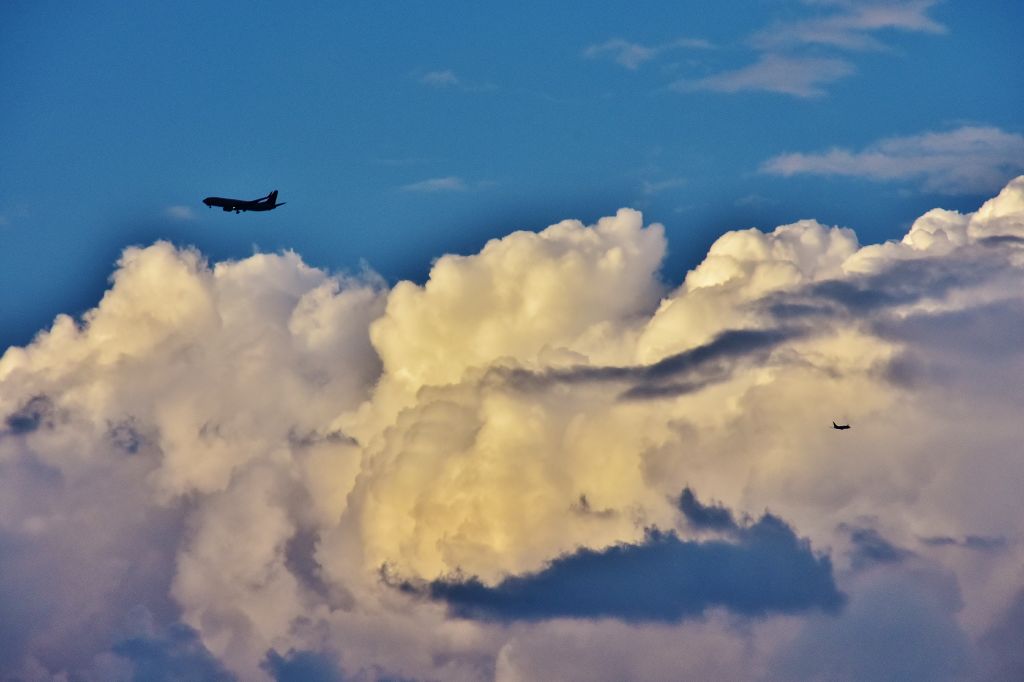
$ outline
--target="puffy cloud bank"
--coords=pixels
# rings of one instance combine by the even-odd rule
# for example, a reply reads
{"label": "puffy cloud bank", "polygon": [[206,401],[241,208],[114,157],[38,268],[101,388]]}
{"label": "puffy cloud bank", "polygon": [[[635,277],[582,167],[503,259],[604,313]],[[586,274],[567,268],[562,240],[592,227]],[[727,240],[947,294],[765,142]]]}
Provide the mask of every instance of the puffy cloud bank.
{"label": "puffy cloud bank", "polygon": [[658,273],[666,247],[663,230],[628,209],[588,227],[573,221],[492,241],[477,255],[440,257],[424,285],[329,275],[287,252],[210,265],[198,252],[163,243],[125,250],[101,303],[78,321],[62,315],[25,348],[9,348],[0,363],[0,678],[34,680],[663,679],[1012,679],[1022,676],[1024,464],[1020,443],[1024,352],[1024,180],[1021,176],[973,214],[931,210],[898,242],[861,246],[852,231],[807,220],[765,232],[754,229],[725,233],[675,290]]}

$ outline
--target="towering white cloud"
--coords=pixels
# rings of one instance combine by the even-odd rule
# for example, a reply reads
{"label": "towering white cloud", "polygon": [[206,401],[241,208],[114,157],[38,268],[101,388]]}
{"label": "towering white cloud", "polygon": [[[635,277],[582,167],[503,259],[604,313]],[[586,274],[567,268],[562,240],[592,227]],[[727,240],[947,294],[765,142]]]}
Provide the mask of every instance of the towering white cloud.
{"label": "towering white cloud", "polygon": [[[890,677],[949,680],[1019,672],[1009,642],[1021,622],[1012,607],[1024,588],[1020,526],[1024,464],[1019,455],[1019,387],[1024,379],[1024,180],[1021,176],[972,215],[934,209],[917,220],[902,241],[860,246],[852,230],[810,222],[724,234],[677,289],[668,291],[657,274],[666,246],[662,228],[628,209],[588,227],[574,220],[492,241],[477,255],[440,257],[424,285],[328,275],[289,252],[209,265],[197,252],[163,243],[125,250],[104,300],[79,321],[62,315],[32,342],[0,357],[0,609],[0,675],[27,678],[132,679],[159,662],[189,679],[284,679],[302,666],[335,675],[463,680],[590,679]],[[888,641],[908,641],[913,655],[888,655]],[[829,662],[813,662],[807,651],[829,651]],[[851,421],[851,431],[834,431],[831,421]]]}

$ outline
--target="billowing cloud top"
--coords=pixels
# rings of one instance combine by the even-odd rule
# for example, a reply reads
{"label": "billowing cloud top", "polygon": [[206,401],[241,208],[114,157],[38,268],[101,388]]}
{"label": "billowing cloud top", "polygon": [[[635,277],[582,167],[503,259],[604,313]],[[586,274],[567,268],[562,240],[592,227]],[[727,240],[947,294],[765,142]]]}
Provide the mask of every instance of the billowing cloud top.
{"label": "billowing cloud top", "polygon": [[970,215],[936,209],[919,218],[900,242],[860,246],[853,231],[808,220],[766,231],[727,232],[674,291],[658,278],[666,246],[662,228],[625,209],[588,227],[574,220],[492,241],[477,255],[440,257],[425,284],[329,275],[289,252],[209,265],[199,253],[163,242],[125,250],[105,297],[79,321],[63,315],[24,348],[9,348],[0,360],[0,674],[6,678],[142,679],[501,679],[1008,679],[1019,674],[1020,602],[1024,597],[1019,390],[1024,378],[1024,176]]}

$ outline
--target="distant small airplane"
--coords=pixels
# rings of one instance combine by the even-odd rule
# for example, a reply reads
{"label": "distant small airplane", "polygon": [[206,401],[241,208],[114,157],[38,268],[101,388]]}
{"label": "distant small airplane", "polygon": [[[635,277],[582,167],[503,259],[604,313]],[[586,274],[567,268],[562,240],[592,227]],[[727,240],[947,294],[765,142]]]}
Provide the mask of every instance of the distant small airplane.
{"label": "distant small airplane", "polygon": [[275,190],[266,196],[255,200],[241,200],[228,198],[214,197],[207,197],[202,202],[209,207],[221,207],[225,212],[234,211],[239,214],[242,211],[268,211],[285,204],[286,202],[277,203],[276,199],[279,191]]}
{"label": "distant small airplane", "polygon": [[849,429],[851,428],[849,424],[843,425],[837,425],[833,420],[832,424],[834,429],[839,430],[844,430]]}

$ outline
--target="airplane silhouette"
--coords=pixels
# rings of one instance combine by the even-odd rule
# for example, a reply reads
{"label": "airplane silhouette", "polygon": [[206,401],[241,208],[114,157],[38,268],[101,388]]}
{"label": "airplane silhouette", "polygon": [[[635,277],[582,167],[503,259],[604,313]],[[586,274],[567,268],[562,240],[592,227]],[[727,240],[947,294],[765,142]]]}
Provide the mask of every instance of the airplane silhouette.
{"label": "airplane silhouette", "polygon": [[245,200],[217,197],[206,197],[202,202],[211,208],[215,206],[223,208],[224,212],[235,211],[236,214],[242,211],[268,211],[285,204],[286,202],[277,203],[276,199],[279,191],[275,190],[266,196],[255,200]]}
{"label": "airplane silhouette", "polygon": [[833,420],[832,424],[834,429],[839,430],[844,430],[849,429],[851,428],[849,424],[843,425],[837,425]]}

